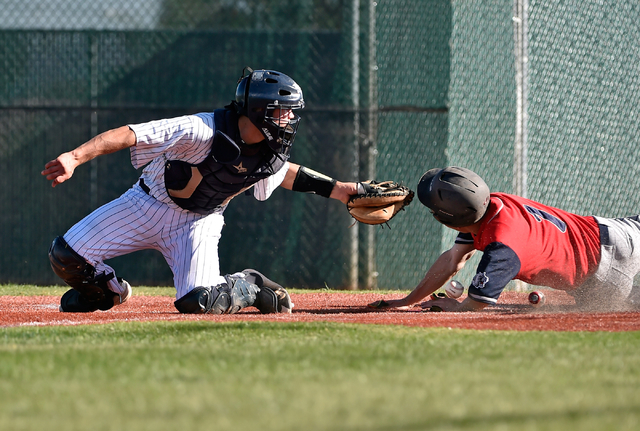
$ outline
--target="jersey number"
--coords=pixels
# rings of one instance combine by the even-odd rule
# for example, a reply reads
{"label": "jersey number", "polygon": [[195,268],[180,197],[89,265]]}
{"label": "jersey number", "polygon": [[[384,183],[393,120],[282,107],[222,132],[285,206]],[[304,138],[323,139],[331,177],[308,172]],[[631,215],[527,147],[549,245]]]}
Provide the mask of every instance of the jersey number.
{"label": "jersey number", "polygon": [[544,220],[551,222],[555,226],[563,233],[565,233],[567,229],[567,224],[555,216],[544,211],[524,204],[525,209],[539,222],[541,222]]}

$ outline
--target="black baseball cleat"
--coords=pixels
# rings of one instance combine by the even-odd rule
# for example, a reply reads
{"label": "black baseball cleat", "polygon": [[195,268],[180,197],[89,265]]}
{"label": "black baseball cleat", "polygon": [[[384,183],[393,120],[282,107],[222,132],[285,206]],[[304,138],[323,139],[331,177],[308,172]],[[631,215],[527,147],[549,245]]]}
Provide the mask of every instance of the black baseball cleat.
{"label": "black baseball cleat", "polygon": [[123,279],[118,279],[120,285],[125,289],[121,296],[109,290],[107,290],[103,299],[96,301],[90,301],[78,291],[74,289],[71,289],[62,296],[59,308],[60,312],[93,312],[99,310],[105,311],[110,309],[115,305],[119,305],[125,302],[130,298],[132,292],[130,284]]}

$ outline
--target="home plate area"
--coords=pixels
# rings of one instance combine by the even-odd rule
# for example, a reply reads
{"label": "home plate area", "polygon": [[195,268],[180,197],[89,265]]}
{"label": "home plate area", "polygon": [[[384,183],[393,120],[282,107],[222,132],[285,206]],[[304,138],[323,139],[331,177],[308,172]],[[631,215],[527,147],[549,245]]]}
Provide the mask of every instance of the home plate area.
{"label": "home plate area", "polygon": [[545,331],[640,331],[640,311],[602,312],[598,311],[582,312],[577,309],[572,298],[562,291],[544,290],[546,301],[544,306],[534,307],[527,300],[528,292],[504,292],[498,303],[479,312],[453,313],[424,311],[419,307],[402,310],[379,310],[368,308],[367,304],[382,299],[400,299],[404,294],[383,294],[372,291],[351,293],[327,292],[293,293],[291,296],[295,306],[292,314],[279,314],[263,315],[255,308],[249,307],[234,315],[187,315],[178,313],[173,304],[174,298],[163,296],[138,296],[134,295],[129,301],[108,311],[99,311],[91,313],[63,313],[58,310],[59,296],[0,296],[0,327],[20,326],[76,325],[136,321],[209,321],[213,323],[247,321],[304,322],[329,322],[361,324],[399,325],[419,327],[437,327],[488,330]]}

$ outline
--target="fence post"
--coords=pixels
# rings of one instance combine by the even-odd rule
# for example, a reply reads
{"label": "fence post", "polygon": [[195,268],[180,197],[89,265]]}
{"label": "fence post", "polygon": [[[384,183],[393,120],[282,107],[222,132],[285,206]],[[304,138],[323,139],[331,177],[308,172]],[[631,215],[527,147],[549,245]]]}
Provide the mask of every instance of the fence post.
{"label": "fence post", "polygon": [[[97,111],[98,103],[99,85],[98,78],[99,80],[98,62],[99,58],[98,45],[98,34],[94,31],[89,32],[90,50],[90,104],[91,108],[90,127],[90,136],[87,140],[98,134],[98,115]],[[92,210],[98,208],[98,159],[94,158],[89,162],[90,172],[90,184],[89,191],[90,193],[89,200]]]}
{"label": "fence post", "polygon": [[[367,124],[368,128],[367,133],[367,179],[375,179],[377,175],[376,165],[377,157],[377,145],[378,109],[376,40],[376,9],[377,3],[372,0],[369,3],[368,58],[367,68],[368,72],[368,113]],[[376,260],[376,231],[374,226],[369,226],[366,228],[367,236],[367,270],[365,286],[368,290],[377,289],[377,278],[378,274]]]}
{"label": "fence post", "polygon": [[[528,0],[514,0],[514,15],[513,19],[514,25],[516,88],[516,121],[515,134],[513,190],[516,195],[527,197],[527,119],[528,61],[528,27],[527,22]],[[527,291],[527,284],[519,280],[515,280],[515,291]]]}

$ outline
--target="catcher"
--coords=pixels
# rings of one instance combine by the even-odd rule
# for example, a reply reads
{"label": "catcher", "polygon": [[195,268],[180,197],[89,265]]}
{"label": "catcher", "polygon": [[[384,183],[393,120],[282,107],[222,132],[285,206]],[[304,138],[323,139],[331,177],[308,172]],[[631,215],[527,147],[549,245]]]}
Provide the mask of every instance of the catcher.
{"label": "catcher", "polygon": [[90,312],[110,309],[127,301],[133,292],[129,283],[116,275],[114,270],[105,260],[144,249],[154,249],[162,253],[173,274],[176,291],[175,308],[182,313],[234,313],[250,305],[265,313],[289,313],[294,305],[285,289],[257,271],[250,269],[223,275],[219,269],[218,245],[224,223],[224,211],[235,196],[251,189],[256,199],[265,201],[277,187],[299,192],[312,193],[347,204],[352,195],[360,194],[381,195],[387,193],[383,187],[335,180],[289,160],[300,117],[294,112],[305,107],[301,88],[292,78],[278,71],[246,68],[238,81],[234,100],[228,105],[215,111],[118,127],[101,133],[73,150],[63,153],[46,164],[41,174],[55,187],[72,178],[76,168],[97,157],[128,149],[133,167],[143,169],[141,177],[123,195],[95,210],[53,241],[49,250],[50,263],[54,272],[72,288],[61,297],[60,310],[64,312]]}

